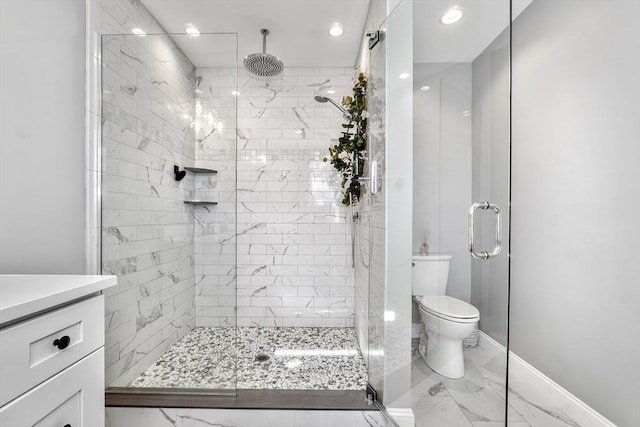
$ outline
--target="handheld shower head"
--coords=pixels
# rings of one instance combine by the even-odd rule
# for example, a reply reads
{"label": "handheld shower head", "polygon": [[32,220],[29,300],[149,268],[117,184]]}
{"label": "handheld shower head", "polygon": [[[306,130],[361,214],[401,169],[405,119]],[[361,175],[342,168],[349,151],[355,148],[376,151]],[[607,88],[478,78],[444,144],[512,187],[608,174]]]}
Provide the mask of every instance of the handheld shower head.
{"label": "handheld shower head", "polygon": [[315,96],[314,98],[316,102],[323,103],[329,102],[341,111],[345,119],[350,120],[351,116],[347,110],[346,110],[341,106],[333,100],[327,97],[321,96]]}

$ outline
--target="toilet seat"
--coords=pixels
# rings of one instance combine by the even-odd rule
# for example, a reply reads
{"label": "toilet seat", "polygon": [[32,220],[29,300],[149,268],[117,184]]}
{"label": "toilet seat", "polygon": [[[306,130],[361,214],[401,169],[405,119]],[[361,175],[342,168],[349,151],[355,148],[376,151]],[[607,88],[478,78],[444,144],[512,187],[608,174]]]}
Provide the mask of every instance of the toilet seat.
{"label": "toilet seat", "polygon": [[438,296],[425,296],[415,297],[421,309],[437,317],[447,320],[459,323],[467,323],[478,322],[480,313],[477,308],[472,305],[458,299],[444,295]]}

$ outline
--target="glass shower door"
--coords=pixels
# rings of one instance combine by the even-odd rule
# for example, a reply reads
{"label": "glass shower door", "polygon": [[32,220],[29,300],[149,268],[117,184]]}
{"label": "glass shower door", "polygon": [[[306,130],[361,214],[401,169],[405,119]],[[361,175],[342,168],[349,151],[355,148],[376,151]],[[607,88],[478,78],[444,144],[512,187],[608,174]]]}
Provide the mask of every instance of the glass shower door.
{"label": "glass shower door", "polygon": [[[508,421],[523,421],[522,417],[508,405],[505,389],[507,381],[507,345],[509,279],[510,115],[510,0],[495,0],[453,3],[448,1],[417,1],[413,3],[414,38],[413,53],[413,253],[428,255],[414,262],[437,263],[441,271],[448,273],[445,297],[429,298],[413,305],[414,340],[412,404],[418,425],[471,426],[480,421],[506,425]],[[443,341],[455,337],[462,340],[464,367],[463,372],[450,369],[455,352],[443,350]]]}
{"label": "glass shower door", "polygon": [[236,393],[236,218],[236,148],[237,34],[201,34],[199,38],[180,34],[102,35],[102,66],[102,207],[102,273],[118,275],[118,285],[106,293],[106,382],[112,391],[127,392],[138,391]]}

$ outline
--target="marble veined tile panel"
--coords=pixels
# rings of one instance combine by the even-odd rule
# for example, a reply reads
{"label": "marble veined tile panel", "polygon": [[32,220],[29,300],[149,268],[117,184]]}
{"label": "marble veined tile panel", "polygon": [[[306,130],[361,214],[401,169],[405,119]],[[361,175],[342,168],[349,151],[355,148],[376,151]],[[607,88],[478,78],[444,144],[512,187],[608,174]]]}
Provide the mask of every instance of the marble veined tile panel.
{"label": "marble veined tile panel", "polygon": [[377,411],[329,411],[279,410],[206,409],[172,408],[123,408],[111,407],[106,409],[106,427],[201,427],[208,426],[241,427],[317,427],[338,426],[361,427],[387,427],[392,425]]}

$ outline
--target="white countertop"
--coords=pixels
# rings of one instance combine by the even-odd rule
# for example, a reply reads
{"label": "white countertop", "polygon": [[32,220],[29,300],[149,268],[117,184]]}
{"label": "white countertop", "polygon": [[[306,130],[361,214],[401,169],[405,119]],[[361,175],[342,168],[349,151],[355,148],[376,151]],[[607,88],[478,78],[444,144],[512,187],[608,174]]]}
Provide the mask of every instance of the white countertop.
{"label": "white countertop", "polygon": [[85,275],[0,275],[0,325],[4,324],[83,297],[116,285],[117,281],[116,276]]}

